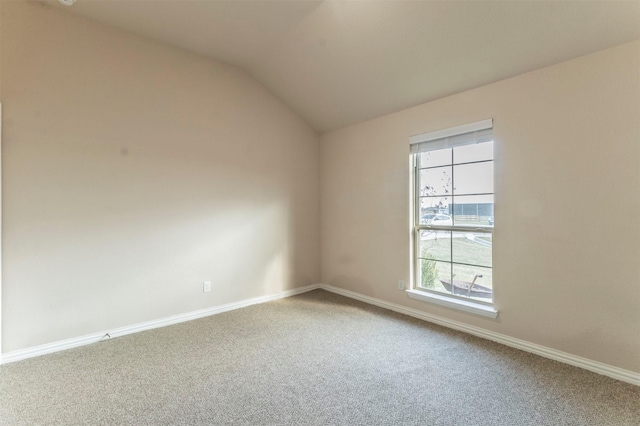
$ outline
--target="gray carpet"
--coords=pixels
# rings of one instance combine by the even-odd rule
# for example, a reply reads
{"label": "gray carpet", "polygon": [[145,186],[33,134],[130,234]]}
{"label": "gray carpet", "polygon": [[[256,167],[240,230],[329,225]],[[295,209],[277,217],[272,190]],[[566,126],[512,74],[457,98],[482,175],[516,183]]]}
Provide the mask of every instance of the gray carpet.
{"label": "gray carpet", "polygon": [[640,387],[635,386],[322,291],[318,291],[181,324],[114,339],[105,342],[0,366],[0,425],[73,425],[78,424],[129,425],[211,425],[226,424],[249,425],[640,425]]}

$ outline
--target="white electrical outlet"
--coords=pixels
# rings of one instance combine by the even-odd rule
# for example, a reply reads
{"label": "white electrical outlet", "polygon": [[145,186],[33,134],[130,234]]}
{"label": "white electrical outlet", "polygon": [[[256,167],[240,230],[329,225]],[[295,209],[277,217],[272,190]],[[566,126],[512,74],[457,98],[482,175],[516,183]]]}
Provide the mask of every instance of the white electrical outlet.
{"label": "white electrical outlet", "polygon": [[404,290],[405,288],[405,284],[404,280],[398,280],[398,290]]}
{"label": "white electrical outlet", "polygon": [[210,292],[211,290],[211,281],[204,281],[203,284],[203,292]]}

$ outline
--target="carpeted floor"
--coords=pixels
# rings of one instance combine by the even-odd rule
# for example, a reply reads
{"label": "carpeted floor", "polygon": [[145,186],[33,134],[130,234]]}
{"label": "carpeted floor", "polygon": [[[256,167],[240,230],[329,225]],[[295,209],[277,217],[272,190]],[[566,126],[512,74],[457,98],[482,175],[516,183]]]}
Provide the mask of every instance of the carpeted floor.
{"label": "carpeted floor", "polygon": [[583,370],[368,305],[320,290],[181,324],[123,337],[84,347],[0,366],[0,424],[5,425],[168,425],[516,425],[640,425],[640,388]]}

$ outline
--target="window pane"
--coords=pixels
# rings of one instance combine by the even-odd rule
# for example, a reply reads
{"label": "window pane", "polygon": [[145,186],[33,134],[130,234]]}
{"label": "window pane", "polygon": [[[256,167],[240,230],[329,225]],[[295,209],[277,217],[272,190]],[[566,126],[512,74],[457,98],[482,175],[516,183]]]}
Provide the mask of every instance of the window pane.
{"label": "window pane", "polygon": [[491,267],[492,265],[492,233],[470,232],[454,232],[452,236],[452,260],[455,262]]}
{"label": "window pane", "polygon": [[447,262],[441,262],[433,260],[420,259],[419,262],[419,270],[418,272],[419,278],[418,282],[420,287],[442,292],[446,292],[446,291],[441,281],[449,281],[451,276],[451,264]]}
{"label": "window pane", "polygon": [[419,194],[420,196],[451,195],[452,191],[452,168],[448,166],[446,167],[436,167],[438,168],[420,170]]}
{"label": "window pane", "polygon": [[455,196],[455,204],[451,206],[453,216],[454,226],[493,226],[494,220],[493,216],[494,210],[494,199],[493,195],[484,195],[480,196]]}
{"label": "window pane", "polygon": [[451,148],[447,148],[445,149],[437,150],[425,152],[419,154],[419,167],[422,168],[439,166],[451,164],[452,162],[452,157]]}
{"label": "window pane", "polygon": [[486,193],[493,193],[493,161],[480,163],[466,164],[453,166],[453,172],[455,177],[454,194],[457,195]]}
{"label": "window pane", "polygon": [[420,232],[419,250],[418,255],[420,258],[431,259],[446,261],[451,261],[451,231],[432,231],[424,230]]}
{"label": "window pane", "polygon": [[[461,296],[465,296],[486,301],[492,301],[492,272],[491,268],[473,267],[464,265],[452,264],[453,280],[453,293]],[[450,283],[444,283],[448,285],[450,292],[452,292]],[[471,285],[471,291],[468,290]]]}
{"label": "window pane", "polygon": [[453,148],[453,156],[454,164],[487,160],[493,160],[493,141],[484,143],[462,146]]}

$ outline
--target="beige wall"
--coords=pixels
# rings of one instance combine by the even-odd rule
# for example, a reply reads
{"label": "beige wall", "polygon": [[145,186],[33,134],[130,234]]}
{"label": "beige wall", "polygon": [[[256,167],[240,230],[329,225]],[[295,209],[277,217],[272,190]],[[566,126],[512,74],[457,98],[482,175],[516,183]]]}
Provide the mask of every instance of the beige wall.
{"label": "beige wall", "polygon": [[[329,133],[321,137],[322,282],[629,370],[640,373],[640,151],[640,40]],[[501,313],[496,321],[410,299],[395,287],[398,279],[409,279],[409,195],[408,138],[413,135],[489,118],[494,118],[496,167],[495,174],[496,192],[494,250],[494,274],[495,304]]]}
{"label": "beige wall", "polygon": [[[35,3],[7,2],[2,9],[2,98],[4,110],[3,173],[4,231],[3,348],[5,352],[277,292],[319,282],[319,136],[271,94],[241,70],[114,29]],[[202,281],[212,280],[212,292],[202,293]]]}

